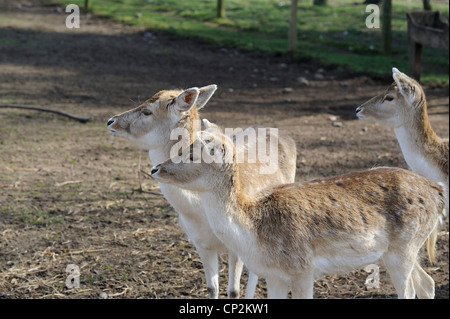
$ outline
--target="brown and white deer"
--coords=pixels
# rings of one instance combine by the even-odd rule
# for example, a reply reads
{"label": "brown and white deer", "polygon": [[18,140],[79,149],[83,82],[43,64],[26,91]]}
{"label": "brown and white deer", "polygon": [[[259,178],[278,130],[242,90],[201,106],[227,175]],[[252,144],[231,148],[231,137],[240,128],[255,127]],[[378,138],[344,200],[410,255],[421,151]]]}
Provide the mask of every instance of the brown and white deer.
{"label": "brown and white deer", "polygon": [[[418,82],[404,74],[394,67],[393,72],[394,83],[384,92],[374,97],[357,108],[356,113],[359,119],[374,121],[393,128],[406,162],[411,169],[413,171],[423,175],[436,182],[443,182],[448,190],[449,182],[449,139],[443,139],[437,136],[432,128],[428,117],[426,97],[422,88]],[[448,199],[447,201],[447,212],[448,210]]]}
{"label": "brown and white deer", "polygon": [[[202,109],[217,89],[217,85],[210,85],[200,88],[193,88],[185,90],[168,90],[159,92],[139,106],[124,113],[113,116],[108,122],[108,128],[113,135],[126,137],[136,145],[148,151],[151,162],[155,164],[162,162],[169,158],[173,150],[179,141],[172,133],[178,130],[188,133],[189,144],[193,141],[196,133],[200,128],[201,124],[199,120],[198,110]],[[164,182],[159,182],[160,188],[164,196],[179,215],[179,223],[196,248],[202,261],[205,273],[208,294],[210,298],[218,298],[219,293],[218,272],[218,254],[227,250],[225,245],[220,241],[211,229],[208,222],[198,192],[182,189]],[[259,175],[258,170],[262,164],[258,163],[243,165],[243,173],[246,177],[242,187],[246,192],[253,194],[267,186],[294,181],[296,166],[296,150],[295,143],[290,137],[279,135],[278,140],[277,167],[273,174]],[[229,274],[228,297],[239,297],[240,279],[243,265],[240,259],[230,252],[228,262]],[[246,294],[246,298],[253,298],[257,277],[250,273]],[[258,146],[247,144],[242,153]]]}
{"label": "brown and white deer", "polygon": [[[314,279],[322,275],[346,272],[382,259],[400,298],[434,298],[434,281],[421,267],[417,259],[419,250],[426,241],[430,258],[433,254],[436,237],[430,235],[436,232],[444,210],[444,189],[441,185],[413,172],[397,168],[380,168],[302,183],[280,185],[264,191],[256,196],[249,196],[243,190],[242,166],[236,162],[236,151],[230,139],[224,135],[206,132],[199,132],[191,150],[200,147],[202,152],[191,152],[189,160],[181,161],[168,160],[152,168],[151,174],[157,181],[199,192],[204,206],[208,221],[214,233],[231,251],[238,255],[252,272],[266,278],[269,298],[286,298],[289,286],[294,298],[312,298]],[[204,161],[202,156],[213,156],[217,160]]]}

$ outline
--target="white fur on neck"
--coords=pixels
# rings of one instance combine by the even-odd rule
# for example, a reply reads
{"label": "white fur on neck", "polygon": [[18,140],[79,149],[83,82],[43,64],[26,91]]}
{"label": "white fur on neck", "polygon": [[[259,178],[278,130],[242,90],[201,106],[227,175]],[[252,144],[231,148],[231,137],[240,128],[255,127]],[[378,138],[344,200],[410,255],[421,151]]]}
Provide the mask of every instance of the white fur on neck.
{"label": "white fur on neck", "polygon": [[415,133],[403,126],[396,128],[394,128],[394,131],[400,146],[406,162],[411,169],[411,170],[424,176],[434,181],[439,182],[446,182],[439,170],[425,155],[423,150],[414,140]]}
{"label": "white fur on neck", "polygon": [[166,148],[156,148],[148,151],[148,153],[150,160],[152,163],[152,165],[156,165],[163,162],[169,158],[169,153],[164,149]]}
{"label": "white fur on neck", "polygon": [[[185,190],[173,185],[159,182],[159,185],[162,193],[167,200],[179,215],[179,221],[180,225],[197,248],[226,252],[225,246],[221,243],[213,233],[205,219],[205,212],[198,193],[187,190]],[[149,156],[152,163],[160,163],[164,161],[168,158],[167,152],[160,149],[149,150]]]}
{"label": "white fur on neck", "polygon": [[288,279],[280,270],[277,274],[275,269],[266,267],[263,253],[256,237],[252,230],[243,228],[236,219],[235,221],[230,211],[232,209],[221,196],[218,196],[212,192],[207,192],[199,194],[204,207],[208,221],[213,231],[216,235],[235,255],[239,256],[250,271],[258,275],[265,277],[276,277],[286,279]]}

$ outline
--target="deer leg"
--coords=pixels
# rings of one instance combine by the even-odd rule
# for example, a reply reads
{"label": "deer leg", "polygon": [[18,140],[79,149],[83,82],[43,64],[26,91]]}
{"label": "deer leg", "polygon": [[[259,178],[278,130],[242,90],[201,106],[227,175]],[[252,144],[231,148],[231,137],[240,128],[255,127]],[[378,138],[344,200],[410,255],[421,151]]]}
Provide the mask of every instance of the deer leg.
{"label": "deer leg", "polygon": [[434,299],[435,293],[435,283],[432,277],[427,274],[419,264],[420,263],[416,262],[414,269],[412,273],[413,286],[419,299]]}
{"label": "deer leg", "polygon": [[288,285],[284,282],[277,278],[266,278],[268,294],[268,298],[271,299],[286,299],[287,297],[288,289]]}
{"label": "deer leg", "polygon": [[217,251],[213,250],[204,249],[196,247],[202,262],[204,268],[207,288],[208,296],[211,299],[218,299],[219,294],[218,271],[218,255]]}
{"label": "deer leg", "polygon": [[306,272],[294,280],[291,284],[292,293],[292,297],[296,299],[313,299],[313,294],[314,280],[313,273],[307,272]]}
{"label": "deer leg", "polygon": [[245,295],[245,299],[254,299],[255,292],[257,283],[258,283],[258,276],[255,274],[249,271],[249,274],[246,289]]}
{"label": "deer leg", "polygon": [[229,279],[229,281],[227,293],[228,293],[228,298],[239,298],[240,286],[240,280],[243,268],[243,263],[239,257],[238,257],[234,254],[230,252],[229,251],[228,257]]}
{"label": "deer leg", "polygon": [[416,264],[417,252],[414,254],[405,251],[401,252],[386,252],[382,259],[390,276],[392,282],[397,292],[399,299],[415,299],[415,291],[413,281],[412,271]]}

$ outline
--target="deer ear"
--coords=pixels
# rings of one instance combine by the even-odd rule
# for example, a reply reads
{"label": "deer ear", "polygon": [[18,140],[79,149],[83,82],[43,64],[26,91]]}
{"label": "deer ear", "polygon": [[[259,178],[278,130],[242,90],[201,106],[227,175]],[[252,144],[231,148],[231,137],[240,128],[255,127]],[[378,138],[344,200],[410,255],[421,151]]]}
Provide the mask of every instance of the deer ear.
{"label": "deer ear", "polygon": [[213,123],[212,123],[206,119],[202,119],[203,125],[204,123],[205,129],[206,131],[211,132],[217,131],[221,132],[221,130],[219,126]]}
{"label": "deer ear", "polygon": [[176,97],[175,104],[175,109],[182,112],[188,111],[193,107],[197,100],[199,95],[199,89],[195,87],[186,90]]}
{"label": "deer ear", "polygon": [[210,122],[206,119],[202,119],[202,121],[206,129],[209,129],[210,128],[212,123]]}
{"label": "deer ear", "polygon": [[392,69],[393,73],[393,78],[401,95],[408,101],[411,103],[414,102],[416,98],[417,98],[420,91],[420,88],[418,87],[416,82],[405,74],[401,72],[398,69],[394,68]]}
{"label": "deer ear", "polygon": [[[200,131],[196,133],[198,138],[203,145],[205,153],[207,157],[211,155],[211,151],[214,150],[214,156],[210,157],[209,161],[212,159],[215,163],[220,164],[229,164],[234,162],[235,156],[235,149],[230,139],[221,133],[216,132]],[[204,160],[208,162],[207,158]]]}
{"label": "deer ear", "polygon": [[199,94],[196,105],[197,109],[199,109],[203,108],[212,96],[217,89],[217,85],[213,84],[207,86],[199,88]]}

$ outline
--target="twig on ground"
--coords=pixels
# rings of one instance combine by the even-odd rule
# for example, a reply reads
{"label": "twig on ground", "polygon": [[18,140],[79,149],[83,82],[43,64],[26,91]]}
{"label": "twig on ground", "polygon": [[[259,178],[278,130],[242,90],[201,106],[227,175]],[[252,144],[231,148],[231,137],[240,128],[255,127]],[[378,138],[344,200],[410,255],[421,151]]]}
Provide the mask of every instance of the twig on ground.
{"label": "twig on ground", "polygon": [[29,106],[25,105],[9,104],[0,104],[0,108],[13,108],[40,111],[53,113],[67,117],[71,119],[76,120],[82,123],[85,123],[89,121],[89,117],[82,117],[76,116],[57,110],[48,109],[44,108]]}

